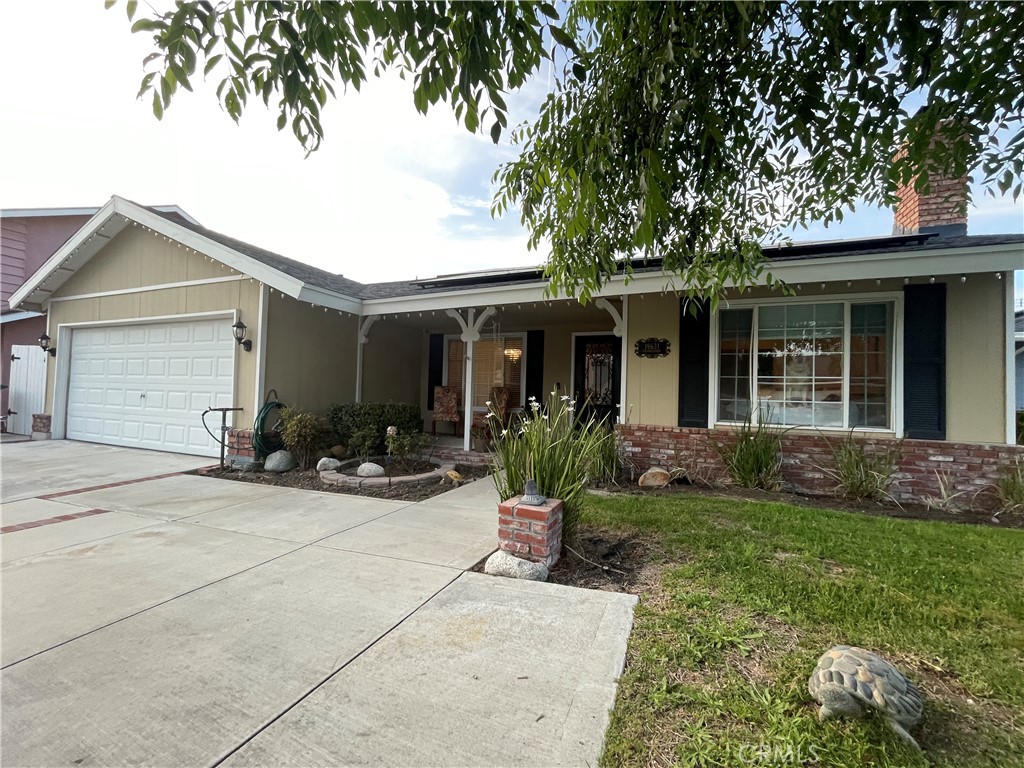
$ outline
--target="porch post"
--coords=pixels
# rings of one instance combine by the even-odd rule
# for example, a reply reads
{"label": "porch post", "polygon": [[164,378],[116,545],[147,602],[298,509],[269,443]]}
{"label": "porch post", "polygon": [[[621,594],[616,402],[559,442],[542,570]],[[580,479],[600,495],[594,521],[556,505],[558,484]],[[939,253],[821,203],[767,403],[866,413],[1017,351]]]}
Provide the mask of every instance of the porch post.
{"label": "porch post", "polygon": [[463,387],[464,395],[464,450],[470,451],[473,401],[472,384],[474,342],[480,339],[480,330],[487,319],[497,312],[495,306],[489,306],[480,313],[479,317],[475,317],[476,310],[472,308],[467,310],[467,319],[457,310],[453,309],[445,310],[447,314],[458,322],[462,330],[461,340],[466,343],[466,357],[464,371]]}
{"label": "porch post", "polygon": [[[463,336],[466,341],[466,359],[465,366],[464,391],[465,422],[464,427],[464,450],[468,452],[471,447],[472,406],[473,394],[473,364],[474,342],[473,336]],[[472,326],[474,309],[469,309],[469,321]]]}
{"label": "porch post", "polygon": [[364,345],[368,342],[368,334],[371,327],[379,318],[379,316],[371,316],[364,319],[360,318],[358,326],[357,335],[356,379],[355,384],[355,402],[358,403],[362,402],[362,377]]}
{"label": "porch post", "polygon": [[621,347],[620,400],[618,412],[618,420],[619,424],[625,424],[628,413],[627,394],[627,375],[629,355],[628,332],[628,296],[623,294],[621,318],[619,325],[621,332]]}

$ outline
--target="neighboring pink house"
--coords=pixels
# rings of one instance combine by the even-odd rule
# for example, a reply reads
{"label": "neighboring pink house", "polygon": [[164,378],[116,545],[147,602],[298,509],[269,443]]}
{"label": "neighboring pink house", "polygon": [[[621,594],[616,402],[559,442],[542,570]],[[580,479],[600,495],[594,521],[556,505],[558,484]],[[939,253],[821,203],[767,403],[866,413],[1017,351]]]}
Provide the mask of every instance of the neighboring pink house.
{"label": "neighboring pink house", "polygon": [[[37,345],[39,337],[46,332],[47,325],[45,313],[11,310],[9,304],[10,296],[52,256],[65,241],[76,232],[98,211],[99,207],[79,207],[75,208],[43,208],[5,209],[0,212],[0,344],[2,348],[0,366],[0,381],[5,386],[0,395],[0,414],[7,416],[11,410],[9,386],[11,382],[12,348],[18,345]],[[197,223],[177,206],[159,206],[157,210],[178,215],[191,223]]]}

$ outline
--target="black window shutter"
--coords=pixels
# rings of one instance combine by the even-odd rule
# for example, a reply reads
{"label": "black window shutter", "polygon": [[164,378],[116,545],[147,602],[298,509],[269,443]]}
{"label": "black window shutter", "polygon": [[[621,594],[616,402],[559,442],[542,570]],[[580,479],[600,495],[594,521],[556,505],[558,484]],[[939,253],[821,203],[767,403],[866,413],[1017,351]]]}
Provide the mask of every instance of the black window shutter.
{"label": "black window shutter", "polygon": [[544,357],[544,331],[540,330],[527,331],[526,346],[526,367],[525,394],[526,398],[536,397],[538,401],[543,402],[545,398],[543,379],[544,375],[543,361]]}
{"label": "black window shutter", "polygon": [[678,422],[681,427],[708,427],[709,418],[708,409],[709,380],[710,324],[710,313],[706,302],[700,302],[697,315],[691,315],[685,303],[681,304],[680,317],[679,360],[679,399]]}
{"label": "black window shutter", "polygon": [[944,440],[946,436],[946,284],[909,285],[904,287],[904,435],[910,438]]}
{"label": "black window shutter", "polygon": [[444,334],[431,334],[429,338],[427,398],[427,410],[434,410],[434,387],[443,385],[444,345]]}

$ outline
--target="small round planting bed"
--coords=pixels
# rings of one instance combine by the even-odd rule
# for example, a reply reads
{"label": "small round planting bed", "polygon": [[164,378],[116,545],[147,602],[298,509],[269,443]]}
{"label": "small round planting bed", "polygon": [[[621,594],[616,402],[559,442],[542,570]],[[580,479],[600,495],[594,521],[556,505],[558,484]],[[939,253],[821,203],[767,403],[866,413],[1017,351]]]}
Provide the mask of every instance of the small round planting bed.
{"label": "small round planting bed", "polygon": [[[356,475],[356,470],[362,462],[361,458],[344,461],[336,470],[320,472],[320,478],[325,484],[358,488],[378,488],[404,484],[415,484],[431,482],[441,482],[448,471],[453,471],[456,466],[452,463],[444,463],[433,461],[425,462],[434,466],[432,470],[408,474],[397,474],[393,476],[369,477],[361,477]],[[373,461],[384,464],[384,460],[381,456]]]}

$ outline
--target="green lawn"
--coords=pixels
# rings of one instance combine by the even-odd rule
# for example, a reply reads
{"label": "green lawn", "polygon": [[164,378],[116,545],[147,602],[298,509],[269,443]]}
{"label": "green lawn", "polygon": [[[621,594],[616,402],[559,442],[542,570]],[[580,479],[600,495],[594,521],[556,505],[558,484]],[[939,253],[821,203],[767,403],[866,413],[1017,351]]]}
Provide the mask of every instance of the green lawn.
{"label": "green lawn", "polygon": [[[588,497],[582,525],[612,529],[650,542],[649,564],[602,763],[607,766],[724,766],[763,765],[878,766],[1024,766],[1024,531],[893,519],[779,504],[684,495]],[[925,750],[923,757],[904,745],[877,717],[819,724],[805,684],[819,654],[838,641],[879,651],[916,681],[926,694],[925,720],[912,732]]]}

